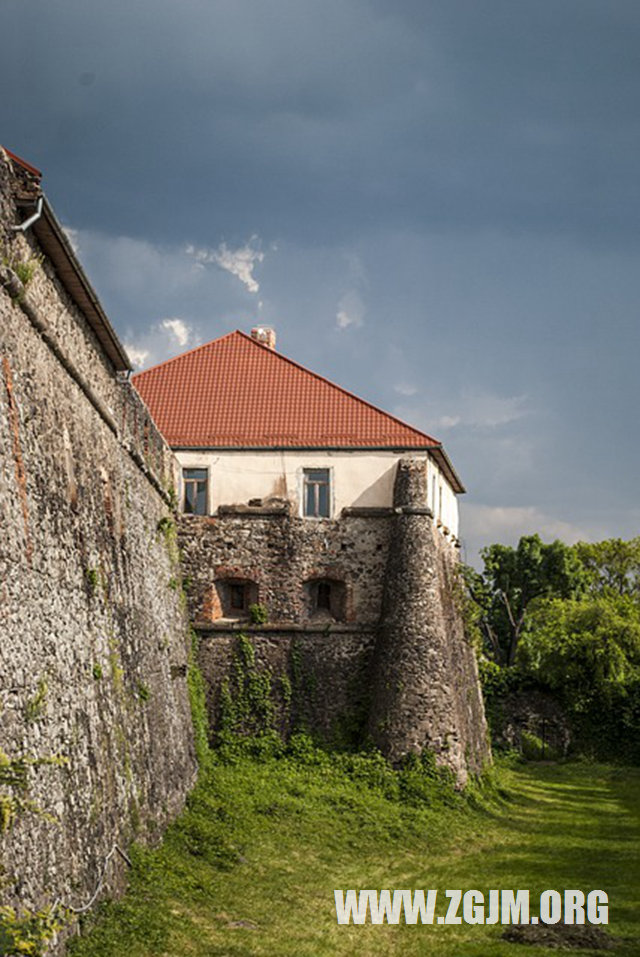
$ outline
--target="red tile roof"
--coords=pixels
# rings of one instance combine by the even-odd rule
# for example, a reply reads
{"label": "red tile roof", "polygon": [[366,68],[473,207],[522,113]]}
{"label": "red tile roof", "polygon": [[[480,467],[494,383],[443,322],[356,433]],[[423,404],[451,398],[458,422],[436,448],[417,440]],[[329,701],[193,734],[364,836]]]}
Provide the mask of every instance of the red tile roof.
{"label": "red tile roof", "polygon": [[459,492],[464,490],[437,440],[370,404],[239,331],[235,331],[134,376],[133,381],[169,445],[175,448],[221,448],[264,449],[268,448],[397,449],[431,449]]}
{"label": "red tile roof", "polygon": [[26,170],[39,180],[42,178],[42,172],[34,166],[10,150],[5,147],[1,147],[14,163],[16,163]]}

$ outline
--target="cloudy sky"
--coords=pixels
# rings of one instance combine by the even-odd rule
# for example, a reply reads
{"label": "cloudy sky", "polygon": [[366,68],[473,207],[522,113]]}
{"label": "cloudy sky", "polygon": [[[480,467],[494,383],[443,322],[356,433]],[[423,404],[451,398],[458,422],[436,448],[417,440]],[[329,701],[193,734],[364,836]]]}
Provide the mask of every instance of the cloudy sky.
{"label": "cloudy sky", "polygon": [[0,142],[43,170],[45,188],[133,361],[148,365],[237,328],[248,330],[257,321],[276,326],[279,350],[442,439],[469,490],[461,511],[468,559],[483,545],[538,530],[546,540],[632,536],[639,532],[638,366],[640,278],[640,4],[635,0],[114,0],[0,0],[3,53],[0,62]]}

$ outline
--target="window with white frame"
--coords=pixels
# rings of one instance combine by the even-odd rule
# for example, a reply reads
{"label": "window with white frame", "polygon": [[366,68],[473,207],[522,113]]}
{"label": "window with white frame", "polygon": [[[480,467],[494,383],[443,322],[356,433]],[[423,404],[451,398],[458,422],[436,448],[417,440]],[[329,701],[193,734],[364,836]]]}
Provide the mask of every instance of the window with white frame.
{"label": "window with white frame", "polygon": [[304,517],[325,518],[330,517],[331,501],[330,469],[303,469],[303,513]]}
{"label": "window with white frame", "polygon": [[207,515],[207,496],[208,470],[205,468],[185,468],[183,471],[183,484],[184,490],[183,507],[183,511],[188,514]]}

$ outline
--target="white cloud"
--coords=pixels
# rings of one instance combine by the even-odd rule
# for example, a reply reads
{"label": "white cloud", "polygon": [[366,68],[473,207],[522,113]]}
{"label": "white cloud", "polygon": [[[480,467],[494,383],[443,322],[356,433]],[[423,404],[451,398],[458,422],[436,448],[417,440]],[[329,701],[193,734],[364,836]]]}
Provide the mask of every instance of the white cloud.
{"label": "white cloud", "polygon": [[395,392],[401,395],[409,397],[414,395],[418,393],[418,388],[411,384],[406,382],[400,382],[393,386]]}
{"label": "white cloud", "polygon": [[137,334],[134,341],[124,346],[133,364],[138,368],[148,367],[163,361],[174,356],[188,345],[197,346],[200,340],[195,334],[193,329],[182,319],[175,317],[162,320],[149,325],[145,331]]}
{"label": "white cloud", "polygon": [[205,264],[214,264],[238,278],[251,293],[257,293],[260,287],[258,282],[253,275],[253,271],[256,264],[264,261],[264,253],[255,245],[259,240],[257,235],[253,235],[245,245],[234,250],[229,248],[223,241],[216,249],[197,248],[192,245],[186,247],[186,253],[194,258],[198,267],[204,268]]}
{"label": "white cloud", "polygon": [[[495,441],[505,444],[504,453],[511,451],[507,447],[513,440],[499,432],[500,428],[516,421],[531,413],[526,395],[512,396],[503,396],[482,392],[463,394],[457,398],[448,402],[440,398],[433,402],[427,398],[424,402],[400,404],[392,410],[396,416],[430,433],[438,433],[465,427],[484,435],[483,441],[487,440],[489,430],[497,430],[493,433]],[[394,387],[396,392],[409,398],[418,392],[417,388],[401,383]],[[513,449],[518,458],[522,458],[521,449]]]}
{"label": "white cloud", "polygon": [[521,418],[529,413],[527,406],[528,399],[527,395],[505,396],[484,392],[465,393],[452,405],[456,406],[447,414],[441,415],[433,420],[436,427],[443,429],[448,429],[463,426],[475,428],[494,428],[508,424]]}
{"label": "white cloud", "polygon": [[343,295],[338,304],[338,310],[336,314],[336,324],[339,329],[345,329],[352,326],[355,328],[361,327],[364,323],[364,315],[365,311],[362,299],[357,291],[351,291]]}
{"label": "white cloud", "polygon": [[160,322],[162,328],[170,332],[177,341],[180,346],[186,346],[191,338],[192,330],[184,321],[178,318],[168,318]]}
{"label": "white cloud", "polygon": [[559,539],[569,544],[582,540],[589,540],[593,537],[587,529],[566,521],[548,513],[535,506],[495,506],[467,503],[463,501],[461,505],[461,523],[462,537],[468,548],[470,561],[477,549],[486,545],[497,542],[509,545],[515,545],[521,536],[537,533],[545,540],[549,541]]}
{"label": "white cloud", "polygon": [[80,255],[81,249],[79,238],[79,231],[69,226],[63,226],[63,231],[73,250],[76,255]]}
{"label": "white cloud", "polygon": [[142,349],[132,345],[125,343],[125,350],[134,367],[139,369],[144,366],[149,356],[149,350]]}

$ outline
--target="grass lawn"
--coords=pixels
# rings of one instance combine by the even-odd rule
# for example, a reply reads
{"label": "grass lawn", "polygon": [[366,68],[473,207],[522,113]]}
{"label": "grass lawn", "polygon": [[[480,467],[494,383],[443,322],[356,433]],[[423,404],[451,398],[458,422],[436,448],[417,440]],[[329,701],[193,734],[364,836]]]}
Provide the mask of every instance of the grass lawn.
{"label": "grass lawn", "polygon": [[436,914],[444,912],[444,889],[531,889],[533,914],[537,912],[537,895],[544,889],[604,889],[610,897],[609,932],[621,942],[613,953],[629,957],[640,954],[640,930],[637,907],[640,896],[640,770],[588,764],[537,764],[500,770],[499,779],[508,796],[495,788],[464,801],[436,782],[428,807],[408,785],[399,800],[365,763],[347,770],[333,759],[309,754],[302,758],[240,757],[229,763],[213,760],[190,799],[188,808],[156,851],[136,850],[130,889],[124,900],[102,906],[97,922],[70,946],[72,957],[202,957],[246,955],[317,957],[324,955],[432,955],[436,957],[546,957],[559,951],[500,941],[504,927],[475,925],[338,925],[334,911],[333,888],[436,888],[439,892]]}

